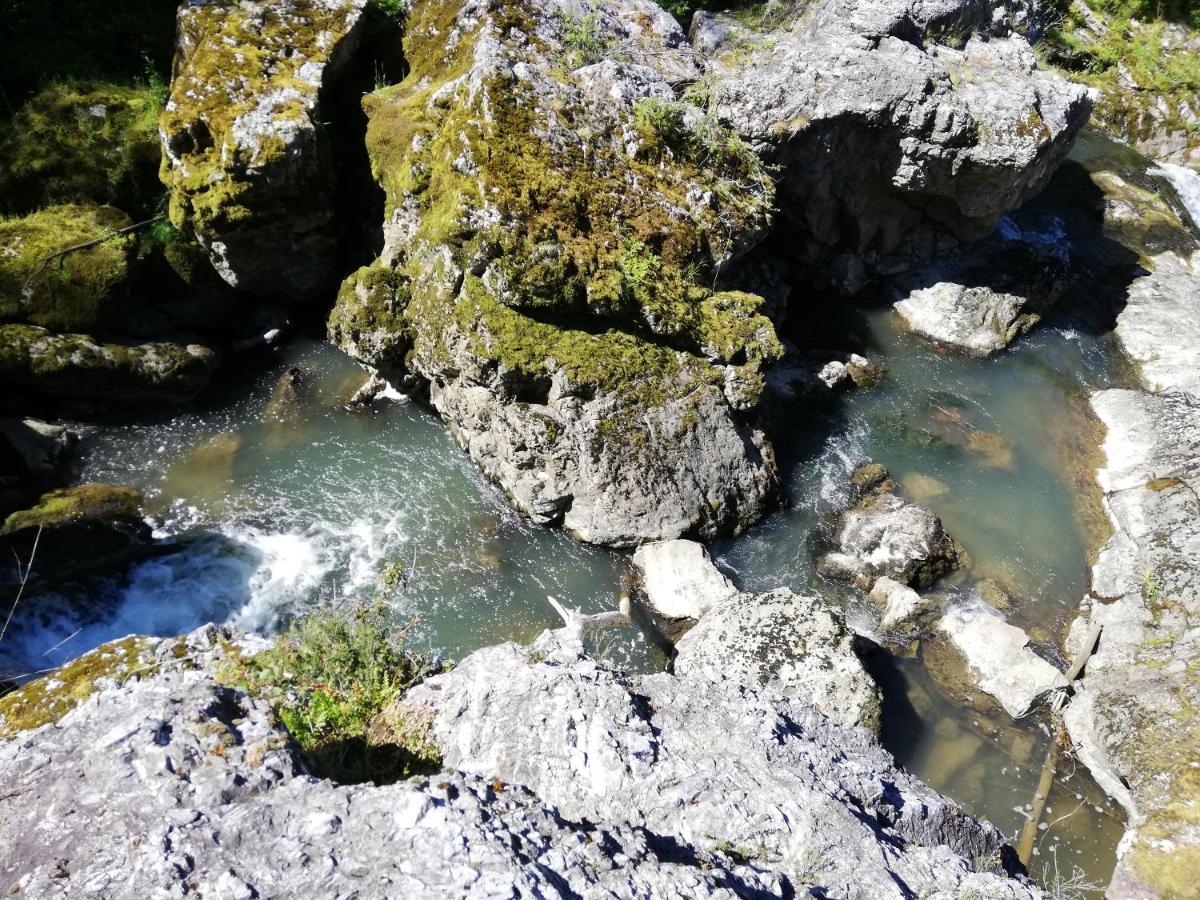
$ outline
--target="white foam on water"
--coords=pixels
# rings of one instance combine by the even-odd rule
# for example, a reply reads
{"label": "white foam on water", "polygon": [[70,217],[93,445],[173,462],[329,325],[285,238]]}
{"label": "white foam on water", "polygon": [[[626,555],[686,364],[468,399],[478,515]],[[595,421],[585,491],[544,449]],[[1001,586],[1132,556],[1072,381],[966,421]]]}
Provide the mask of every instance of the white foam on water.
{"label": "white foam on water", "polygon": [[1180,200],[1184,205],[1195,226],[1200,228],[1200,173],[1188,167],[1161,161],[1149,170],[1147,174],[1165,179],[1173,186]]}

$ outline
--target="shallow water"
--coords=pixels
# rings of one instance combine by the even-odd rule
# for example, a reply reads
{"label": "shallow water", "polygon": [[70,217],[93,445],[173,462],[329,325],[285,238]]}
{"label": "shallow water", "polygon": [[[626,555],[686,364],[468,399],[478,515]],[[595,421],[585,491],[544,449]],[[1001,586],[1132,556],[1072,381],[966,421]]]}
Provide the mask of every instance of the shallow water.
{"label": "shallow water", "polygon": [[[384,596],[399,620],[417,619],[415,639],[432,652],[453,658],[503,639],[526,640],[559,622],[546,595],[592,612],[615,607],[626,562],[622,555],[587,547],[519,518],[456,448],[437,419],[411,402],[387,402],[368,412],[350,412],[342,405],[361,373],[351,362],[327,346],[300,339],[212,395],[207,406],[159,419],[102,428],[86,438],[83,479],[139,486],[169,552],[134,567],[124,579],[84,585],[21,607],[5,646],[29,670],[57,664],[106,640],[132,632],[174,634],[213,619],[269,633],[308,608]],[[885,463],[906,494],[935,511],[972,558],[969,568],[940,587],[950,603],[970,593],[981,577],[995,582],[1012,598],[1007,617],[1030,632],[1039,651],[1065,667],[1057,646],[1088,585],[1089,553],[1103,537],[1092,480],[1097,438],[1087,415],[1087,392],[1125,381],[1111,337],[1081,313],[1060,312],[1009,351],[985,362],[946,353],[903,331],[888,307],[858,313],[846,307],[829,328],[856,333],[867,354],[887,366],[881,385],[847,392],[830,411],[797,413],[791,430],[776,437],[791,504],[746,533],[712,548],[719,563],[746,589],[814,590],[844,607],[853,624],[870,631],[878,614],[859,592],[820,579],[813,564],[846,497],[847,477],[867,459]],[[947,699],[918,656],[872,662],[885,693],[884,742],[902,765],[1017,839],[1049,739],[1043,722],[982,713]],[[1074,760],[1062,759],[1032,866],[1039,878],[1069,877],[1076,866],[1096,885],[1107,881],[1123,826],[1121,815]],[[1085,135],[1072,157],[1084,168],[1106,167],[1143,188],[1166,182],[1128,150]],[[650,632],[637,627],[603,634],[597,649],[630,671],[660,669],[667,661]],[[296,402],[272,401],[280,375],[294,365],[308,376]],[[1192,204],[1186,177],[1173,172],[1178,207]],[[1061,240],[1053,215],[1035,221],[1037,233]],[[1172,248],[1195,241],[1177,233],[1164,238]],[[1130,248],[1136,258],[1160,249],[1149,245]],[[380,582],[385,571],[403,573],[389,586]]]}

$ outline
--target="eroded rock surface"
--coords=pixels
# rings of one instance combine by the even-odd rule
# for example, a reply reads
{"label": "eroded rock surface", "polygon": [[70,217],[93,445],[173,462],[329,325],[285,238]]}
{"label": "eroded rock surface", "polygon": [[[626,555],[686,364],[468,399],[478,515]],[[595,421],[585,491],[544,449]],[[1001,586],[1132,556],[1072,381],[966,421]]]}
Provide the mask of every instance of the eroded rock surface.
{"label": "eroded rock surface", "polygon": [[[895,767],[890,757],[862,730],[840,728],[799,700],[700,679],[659,674],[628,681],[588,657],[560,633],[548,633],[528,649],[508,644],[473,653],[451,673],[425,682],[405,702],[429,711],[450,772],[390,786],[342,786],[313,778],[270,707],[214,680],[222,656],[239,636],[208,627],[180,640],[131,638],[105,646],[61,671],[63,695],[31,686],[0,701],[0,775],[7,790],[0,825],[0,880],[30,897],[80,889],[117,897],[195,891],[215,896],[493,896],[512,893],[636,896],[779,896],[812,891],[861,898],[989,896],[1017,900],[1042,896],[1029,882],[1002,874],[1003,836]],[[257,646],[242,639],[243,654]]]}
{"label": "eroded rock surface", "polygon": [[1140,365],[1142,374],[1151,390],[1178,389],[1200,397],[1200,251],[1188,258],[1174,253],[1161,254],[1150,260],[1148,273],[1133,280],[1129,287],[1126,305],[1118,314],[1116,334],[1123,350]]}
{"label": "eroded rock surface", "polygon": [[1092,107],[1087,89],[1038,68],[1033,52],[1004,4],[961,1],[927,5],[895,0],[819,0],[779,24],[751,28],[729,16],[697,16],[692,37],[708,71],[718,77],[714,93],[717,113],[783,169],[780,207],[799,232],[798,255],[850,293],[858,291],[875,276],[892,274],[929,261],[961,242],[985,238],[1003,214],[1037,193],[1065,155]]}
{"label": "eroded rock surface", "polygon": [[1092,406],[1109,431],[1103,445],[1106,462],[1098,475],[1113,531],[1093,568],[1091,596],[1074,634],[1083,634],[1093,623],[1104,626],[1099,643],[1064,717],[1077,751],[1103,788],[1126,807],[1130,824],[1109,891],[1115,897],[1186,897],[1200,878],[1200,834],[1194,810],[1200,805],[1200,786],[1195,755],[1200,742],[1200,634],[1194,625],[1200,604],[1200,402],[1194,395],[1172,390],[1159,395],[1130,390],[1106,390],[1093,395]]}
{"label": "eroded rock surface", "polygon": [[170,97],[160,123],[164,153],[162,177],[171,190],[171,219],[175,225],[197,235],[223,279],[234,287],[284,301],[309,300],[335,277],[336,235],[333,228],[335,175],[320,102],[341,73],[362,37],[366,0],[288,0],[284,2],[197,0],[179,6],[176,57]]}
{"label": "eroded rock surface", "polygon": [[854,507],[842,514],[834,536],[835,549],[819,558],[818,565],[824,575],[852,582],[865,590],[870,590],[879,578],[886,576],[904,585],[925,588],[958,567],[965,554],[961,547],[944,529],[940,520],[928,510],[893,493],[894,487],[882,466],[875,464],[862,467],[854,473],[854,487],[866,493]]}

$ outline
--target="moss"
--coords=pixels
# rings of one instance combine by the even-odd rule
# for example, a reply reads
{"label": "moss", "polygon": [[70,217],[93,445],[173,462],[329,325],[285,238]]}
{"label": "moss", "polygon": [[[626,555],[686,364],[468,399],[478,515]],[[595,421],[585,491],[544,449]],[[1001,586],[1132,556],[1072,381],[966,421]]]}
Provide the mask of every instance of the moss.
{"label": "moss", "polygon": [[75,401],[109,404],[187,399],[195,395],[207,382],[217,364],[217,356],[212,350],[196,345],[185,346],[160,342],[137,345],[98,343],[85,334],[53,334],[40,326],[0,325],[0,381]]}
{"label": "moss", "polygon": [[19,109],[5,138],[0,141],[0,202],[8,213],[23,213],[49,205],[69,203],[114,204],[143,215],[151,211],[163,191],[157,177],[160,152],[156,122],[162,100],[155,89],[147,84],[132,87],[98,82],[56,84],[39,92]]}
{"label": "moss", "polygon": [[380,263],[358,269],[343,284],[327,324],[327,331],[330,342],[376,369],[397,369],[403,365],[405,355],[411,345],[409,329],[404,317],[409,298],[408,277]]}
{"label": "moss", "polygon": [[[286,162],[296,136],[312,133],[316,141],[318,88],[301,76],[302,66],[325,58],[347,31],[345,7],[306,0],[289,4],[239,4],[230,0],[216,0],[206,4],[185,6],[180,12],[181,56],[177,59],[170,97],[159,124],[175,165],[164,157],[160,176],[172,191],[169,215],[179,229],[213,233],[255,218],[256,187],[264,181],[252,174]],[[259,129],[247,124],[251,119],[270,122],[272,127]]]}
{"label": "moss", "polygon": [[47,261],[48,256],[69,247],[108,236],[132,223],[127,216],[115,208],[68,205],[53,207],[24,217],[0,220],[0,319],[16,320],[59,330],[88,329],[114,319],[122,310],[137,238],[131,235],[114,235],[86,249],[74,251]]}
{"label": "moss", "polygon": [[0,697],[0,739],[6,740],[23,731],[28,731],[59,720],[96,691],[101,680],[108,679],[121,683],[131,677],[151,675],[156,668],[146,652],[154,643],[153,639],[142,637],[130,637],[108,643],[38,679],[28,682],[13,692]]}
{"label": "moss", "polygon": [[[780,347],[757,299],[745,294],[713,294],[713,273],[733,251],[732,238],[767,225],[773,187],[724,136],[721,151],[700,148],[682,119],[671,141],[643,128],[641,149],[631,156],[620,136],[588,134],[585,125],[591,116],[540,35],[565,28],[558,16],[539,21],[519,5],[493,2],[479,19],[459,23],[460,4],[449,0],[417,2],[406,23],[406,48],[412,71],[404,82],[367,96],[368,144],[374,174],[409,230],[394,265],[408,280],[403,305],[418,362],[427,369],[449,364],[447,344],[467,334],[477,357],[544,383],[553,369],[563,369],[574,384],[615,393],[638,405],[684,395],[700,383],[720,383],[724,374],[712,362],[764,366],[777,357]],[[476,43],[485,29],[535,69],[534,84],[491,71],[468,85],[460,78],[471,69]]]}
{"label": "moss", "polygon": [[84,521],[108,521],[119,518],[140,519],[142,502],[140,493],[130,488],[99,484],[86,484],[66,489],[55,490],[42,496],[32,508],[12,513],[0,528],[0,536],[31,528],[52,528]]}

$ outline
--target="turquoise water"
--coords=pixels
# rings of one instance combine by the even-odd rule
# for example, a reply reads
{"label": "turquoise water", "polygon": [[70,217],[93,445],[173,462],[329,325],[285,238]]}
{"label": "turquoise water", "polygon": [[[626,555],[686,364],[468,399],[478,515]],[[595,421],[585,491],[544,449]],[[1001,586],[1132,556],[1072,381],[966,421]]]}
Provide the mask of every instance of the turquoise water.
{"label": "turquoise water", "polygon": [[[315,341],[296,340],[254,371],[243,371],[210,395],[205,405],[157,419],[106,426],[85,438],[83,480],[130,484],[144,491],[160,537],[173,548],[117,578],[21,606],[5,646],[29,670],[59,663],[110,638],[133,632],[177,633],[213,619],[270,634],[305,609],[384,596],[399,621],[416,621],[415,639],[424,649],[453,659],[505,638],[524,641],[559,621],[546,596],[592,612],[616,607],[627,565],[624,555],[579,545],[559,532],[533,526],[517,515],[456,448],[437,419],[411,401],[382,401],[371,411],[348,411],[343,404],[363,374],[346,357]],[[1040,652],[1065,667],[1057,646],[1088,585],[1089,555],[1104,537],[1092,479],[1099,436],[1087,414],[1087,392],[1128,381],[1105,325],[1081,305],[1054,316],[1007,352],[987,361],[946,353],[904,331],[889,307],[859,311],[834,298],[814,298],[822,339],[845,334],[888,371],[880,385],[848,392],[830,410],[796,410],[786,431],[775,435],[790,503],[745,534],[713,546],[715,558],[744,589],[792,588],[817,592],[843,607],[851,622],[869,631],[877,613],[859,592],[820,579],[812,562],[825,546],[854,466],[869,460],[885,463],[904,492],[938,514],[970,555],[970,565],[939,588],[950,602],[986,578],[1010,595],[1009,619],[1027,629]],[[878,658],[873,665],[885,692],[884,741],[903,766],[1017,838],[1049,740],[1045,720],[1016,722],[961,706],[937,688],[917,647],[910,658]],[[1032,871],[1042,880],[1079,873],[1098,885],[1107,881],[1123,826],[1120,814],[1073,759],[1061,760]],[[667,661],[650,630],[637,627],[602,633],[595,650],[633,672],[662,668]],[[1156,182],[1129,152],[1088,136],[1074,154],[1078,169],[1108,167],[1146,188]],[[1153,229],[1134,239],[1128,228],[1104,236],[1130,245],[1132,257],[1160,248],[1195,245],[1189,234]],[[272,403],[275,384],[289,366],[304,372],[307,385],[295,403]],[[404,573],[390,588],[379,581],[385,570]]]}

